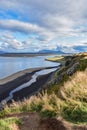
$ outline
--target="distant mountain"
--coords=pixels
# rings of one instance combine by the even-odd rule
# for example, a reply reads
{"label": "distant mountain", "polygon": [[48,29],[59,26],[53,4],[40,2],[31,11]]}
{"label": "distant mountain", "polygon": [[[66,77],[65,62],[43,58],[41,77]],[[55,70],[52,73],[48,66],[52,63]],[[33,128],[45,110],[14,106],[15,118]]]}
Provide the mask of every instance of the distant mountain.
{"label": "distant mountain", "polygon": [[67,54],[59,50],[41,50],[37,53],[47,53],[60,54]]}

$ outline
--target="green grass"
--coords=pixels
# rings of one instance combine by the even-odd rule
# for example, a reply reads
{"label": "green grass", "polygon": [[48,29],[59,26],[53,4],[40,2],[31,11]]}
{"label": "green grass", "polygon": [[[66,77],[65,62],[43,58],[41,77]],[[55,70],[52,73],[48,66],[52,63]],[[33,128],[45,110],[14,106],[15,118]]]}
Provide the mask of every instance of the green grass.
{"label": "green grass", "polygon": [[0,130],[13,130],[12,125],[12,124],[16,123],[14,124],[20,125],[21,124],[21,120],[17,118],[10,118],[6,119],[0,119]]}
{"label": "green grass", "polygon": [[66,104],[66,105],[63,110],[62,115],[63,117],[69,121],[73,122],[74,123],[86,123],[87,125],[87,103],[85,104],[81,102],[77,101],[73,101],[73,99],[71,103],[71,100],[69,103],[69,100]]}
{"label": "green grass", "polygon": [[[24,112],[37,112],[41,114],[41,116],[46,117],[55,117],[61,116],[67,120],[71,122],[79,124],[82,123],[86,123],[87,125],[87,68],[87,58],[85,58],[85,55],[77,55],[73,56],[71,64],[70,64],[66,67],[63,66],[59,71],[54,74],[55,77],[60,76],[61,72],[62,73],[64,74],[62,80],[59,84],[53,84],[49,87],[48,87],[46,91],[41,93],[36,96],[32,96],[30,99],[26,99],[22,102],[13,102],[10,106],[10,107],[7,106],[6,105],[4,110],[0,112],[0,117],[3,117],[9,114]],[[68,76],[66,73],[67,69],[73,65],[75,63],[76,63],[78,62],[80,63],[77,69],[79,71],[77,72],[71,76]],[[5,129],[0,129],[0,130],[4,130]],[[9,130],[11,129],[7,129],[5,130]],[[5,122],[8,124],[10,123]]]}
{"label": "green grass", "polygon": [[[60,87],[64,85],[65,82],[71,79],[71,77],[66,74],[67,71],[69,67],[70,67],[75,63],[79,62],[79,67],[78,65],[77,71],[84,71],[87,67],[87,56],[82,55],[78,56],[80,55],[71,56],[74,57],[70,59],[72,59],[70,64],[67,66],[63,66],[56,72],[54,76],[56,77],[54,78],[56,78],[60,77],[63,72],[63,77],[61,82],[56,85],[54,84],[50,85],[50,88],[49,86],[47,90],[48,94],[50,94],[54,92],[56,95],[59,91]],[[68,57],[65,57],[65,59],[68,59]]]}
{"label": "green grass", "polygon": [[80,64],[78,70],[83,71],[86,69],[87,65],[87,59],[82,58],[80,61]]}

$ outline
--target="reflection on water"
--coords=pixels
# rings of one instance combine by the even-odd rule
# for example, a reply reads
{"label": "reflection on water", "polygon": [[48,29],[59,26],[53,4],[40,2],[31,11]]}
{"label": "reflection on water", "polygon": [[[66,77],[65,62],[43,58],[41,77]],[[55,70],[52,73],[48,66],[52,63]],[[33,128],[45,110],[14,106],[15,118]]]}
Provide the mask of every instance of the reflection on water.
{"label": "reflection on water", "polygon": [[0,57],[0,79],[4,78],[12,74],[25,69],[32,68],[45,67],[56,66],[59,64],[57,63],[46,61],[44,59],[50,56],[38,56],[36,57]]}

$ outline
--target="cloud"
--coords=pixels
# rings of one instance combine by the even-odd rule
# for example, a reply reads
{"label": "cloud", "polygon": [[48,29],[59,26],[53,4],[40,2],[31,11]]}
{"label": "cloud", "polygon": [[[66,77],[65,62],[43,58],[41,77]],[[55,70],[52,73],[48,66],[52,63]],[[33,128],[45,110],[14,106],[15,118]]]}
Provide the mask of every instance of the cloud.
{"label": "cloud", "polygon": [[1,43],[2,41],[1,48],[5,49],[3,50],[8,50],[12,48],[15,49],[20,49],[18,50],[23,49],[23,46],[21,42],[19,41],[13,36],[9,34],[5,34],[1,36],[3,37],[0,39]]}
{"label": "cloud", "polygon": [[24,22],[17,20],[0,20],[0,28],[3,29],[8,30],[15,31],[18,32],[16,31],[20,32],[27,33],[33,32],[37,32],[42,30],[42,28],[37,25],[25,22]]}
{"label": "cloud", "polygon": [[[10,36],[4,36],[3,45],[4,46],[10,48],[8,47],[12,47],[16,49],[22,49],[37,50],[49,48],[50,49],[54,49],[58,46],[66,46],[68,50],[70,46],[71,47],[78,45],[84,45],[84,41],[83,43],[81,43],[81,39],[82,37],[86,39],[87,39],[86,34],[87,36],[87,3],[86,5],[87,0],[79,0],[79,2],[75,0],[46,0],[46,2],[42,0],[31,0],[33,1],[27,0],[0,0],[0,3],[1,13],[10,17],[8,19],[3,17],[1,17],[0,22],[0,29],[3,30],[11,31],[14,33],[21,32],[19,33],[24,33],[27,35],[35,34],[35,36],[30,39],[25,39],[25,41],[21,41],[15,37],[8,35]],[[72,42],[72,39],[76,39],[74,38],[77,37],[78,41]],[[12,13],[14,13],[18,15],[18,17],[13,16]],[[67,42],[66,37],[70,39]],[[63,40],[61,39],[66,38]],[[73,48],[72,51],[74,51]]]}
{"label": "cloud", "polygon": [[70,52],[74,53],[79,52],[79,49],[85,51],[87,51],[87,40],[83,40],[79,42],[76,42],[72,44],[73,43],[67,43],[66,41],[62,42],[62,45],[61,42],[56,42],[54,41],[50,42],[46,42],[42,40],[40,40],[37,36],[33,36],[29,38],[24,41],[21,41],[21,42],[14,37],[13,34],[9,33],[7,34],[2,34],[1,38],[0,39],[0,40],[2,43],[0,47],[0,50],[3,50],[11,52],[13,51],[18,52],[18,51],[21,52],[31,52],[43,50],[45,49],[46,51],[46,49],[49,50],[47,49],[52,50],[57,50],[69,53]]}
{"label": "cloud", "polygon": [[35,36],[32,37],[27,39],[24,41],[20,42],[20,41],[15,38],[17,37],[15,37],[10,33],[6,34],[3,34],[0,39],[1,43],[2,41],[1,48],[3,48],[3,50],[8,50],[9,51],[13,49],[16,51],[16,50],[19,51],[17,50],[22,51],[31,51],[29,52],[34,51],[38,51],[44,49],[50,49],[51,50],[56,48],[56,44],[51,44],[50,46],[50,43],[46,43],[43,39],[39,39],[39,37]]}
{"label": "cloud", "polygon": [[[20,25],[19,20],[15,21],[8,21],[15,24],[15,22],[16,22],[18,29],[18,31],[23,31],[27,32],[26,26],[28,26],[28,30],[29,28],[31,31],[32,27],[30,26],[36,26],[41,28],[45,28],[46,27],[47,30],[44,30],[42,29],[45,32],[41,34],[44,34],[46,32],[50,34],[48,35],[52,35],[52,32],[65,33],[65,31],[67,35],[71,32],[69,31],[73,31],[73,34],[72,34],[73,36],[75,31],[75,32],[77,31],[75,27],[78,26],[82,25],[86,20],[87,18],[87,11],[86,0],[79,0],[79,2],[75,0],[71,1],[72,0],[57,0],[51,1],[53,0],[48,0],[45,2],[42,0],[31,0],[33,1],[25,0],[27,1],[23,0],[1,0],[0,3],[1,8],[6,12],[6,10],[10,10],[16,12],[17,9],[17,12],[20,16],[22,20]],[[26,24],[25,29],[26,30],[22,30],[20,29],[23,24]],[[24,17],[27,21],[27,23],[23,23]],[[30,25],[27,25],[28,22]],[[31,25],[31,21],[33,24]],[[50,32],[48,31],[46,31],[49,30],[50,30]],[[14,31],[16,31],[15,28]],[[35,28],[34,31],[36,30]],[[51,32],[51,34],[50,33]]]}
{"label": "cloud", "polygon": [[[66,17],[70,20],[80,24],[84,21],[87,16],[87,7],[86,3],[87,1],[85,0],[79,0],[79,2],[75,0],[71,1],[73,0],[53,0],[55,1],[51,0],[47,0],[45,3],[43,0],[36,0],[38,1],[34,0],[30,1],[28,0],[24,1],[26,0],[0,0],[0,5],[2,9],[3,7],[3,10],[11,10],[15,12],[16,12],[17,9],[17,11],[21,16],[22,17],[27,17],[27,20],[32,20],[33,23],[39,24],[43,26],[45,26],[46,22],[47,21],[42,19],[44,18],[49,19],[49,17],[47,18],[48,14],[49,15],[52,17],[56,16],[60,18],[61,19],[62,17]],[[51,19],[52,21],[52,18]],[[54,21],[54,18],[53,19]]]}
{"label": "cloud", "polygon": [[0,20],[0,28],[6,30],[8,30],[14,32],[19,32],[27,34],[29,34],[33,33],[38,34],[38,37],[35,38],[41,41],[41,40],[45,41],[44,40],[48,41],[46,40],[51,40],[53,37],[54,33],[49,31],[48,29],[38,26],[38,25],[27,22],[25,22],[17,20]]}

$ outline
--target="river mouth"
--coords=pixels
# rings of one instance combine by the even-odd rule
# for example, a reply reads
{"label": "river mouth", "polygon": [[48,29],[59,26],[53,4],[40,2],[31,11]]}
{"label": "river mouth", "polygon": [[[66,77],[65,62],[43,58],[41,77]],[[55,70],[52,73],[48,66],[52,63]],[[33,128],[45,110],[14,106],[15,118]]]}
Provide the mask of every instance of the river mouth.
{"label": "river mouth", "polygon": [[[40,70],[34,73],[32,76],[31,80],[30,80],[27,82],[21,85],[20,85],[14,89],[9,92],[9,96],[2,100],[1,103],[1,104],[5,104],[9,101],[13,99],[15,93],[16,93],[22,90],[23,89],[27,88],[28,86],[28,88],[34,83],[37,81],[37,77],[40,76],[46,75],[51,73],[57,70],[58,68],[57,66],[56,68],[46,69]],[[33,90],[33,87],[32,88]]]}
{"label": "river mouth", "polygon": [[[48,77],[45,76],[49,75],[50,75],[50,74],[58,69],[59,66],[60,68],[60,63],[54,63],[49,61],[45,61],[45,58],[48,56],[37,56],[39,57],[35,57],[31,58],[33,60],[31,61],[35,60],[34,61],[34,64],[33,64],[33,61],[32,63],[32,65],[29,65],[33,67],[34,68],[23,69],[25,70],[20,71],[9,76],[3,79],[0,79],[0,103],[1,101],[0,105],[5,104],[12,100],[14,100],[16,96],[15,95],[19,96],[17,97],[22,97],[22,94],[24,93],[19,92],[23,90],[23,92],[28,90],[30,95],[32,95],[32,93],[35,93],[37,87],[37,91],[40,89],[41,85],[43,85],[46,81]],[[44,77],[45,80],[41,81],[39,81],[38,85],[36,82],[38,77],[40,76]],[[23,62],[23,66],[27,65],[25,63],[25,62]],[[21,58],[17,58],[18,61],[19,60]],[[34,65],[35,64],[36,68],[33,66]],[[23,96],[26,97],[26,94]],[[15,60],[15,58],[12,59]],[[27,60],[31,59],[29,58]],[[43,84],[41,83],[42,81],[43,83]],[[39,65],[40,67],[37,66]],[[23,58],[25,59],[27,58]],[[34,87],[33,85],[34,83]],[[35,85],[37,84],[37,86]],[[34,59],[33,58],[34,58],[36,59]]]}

